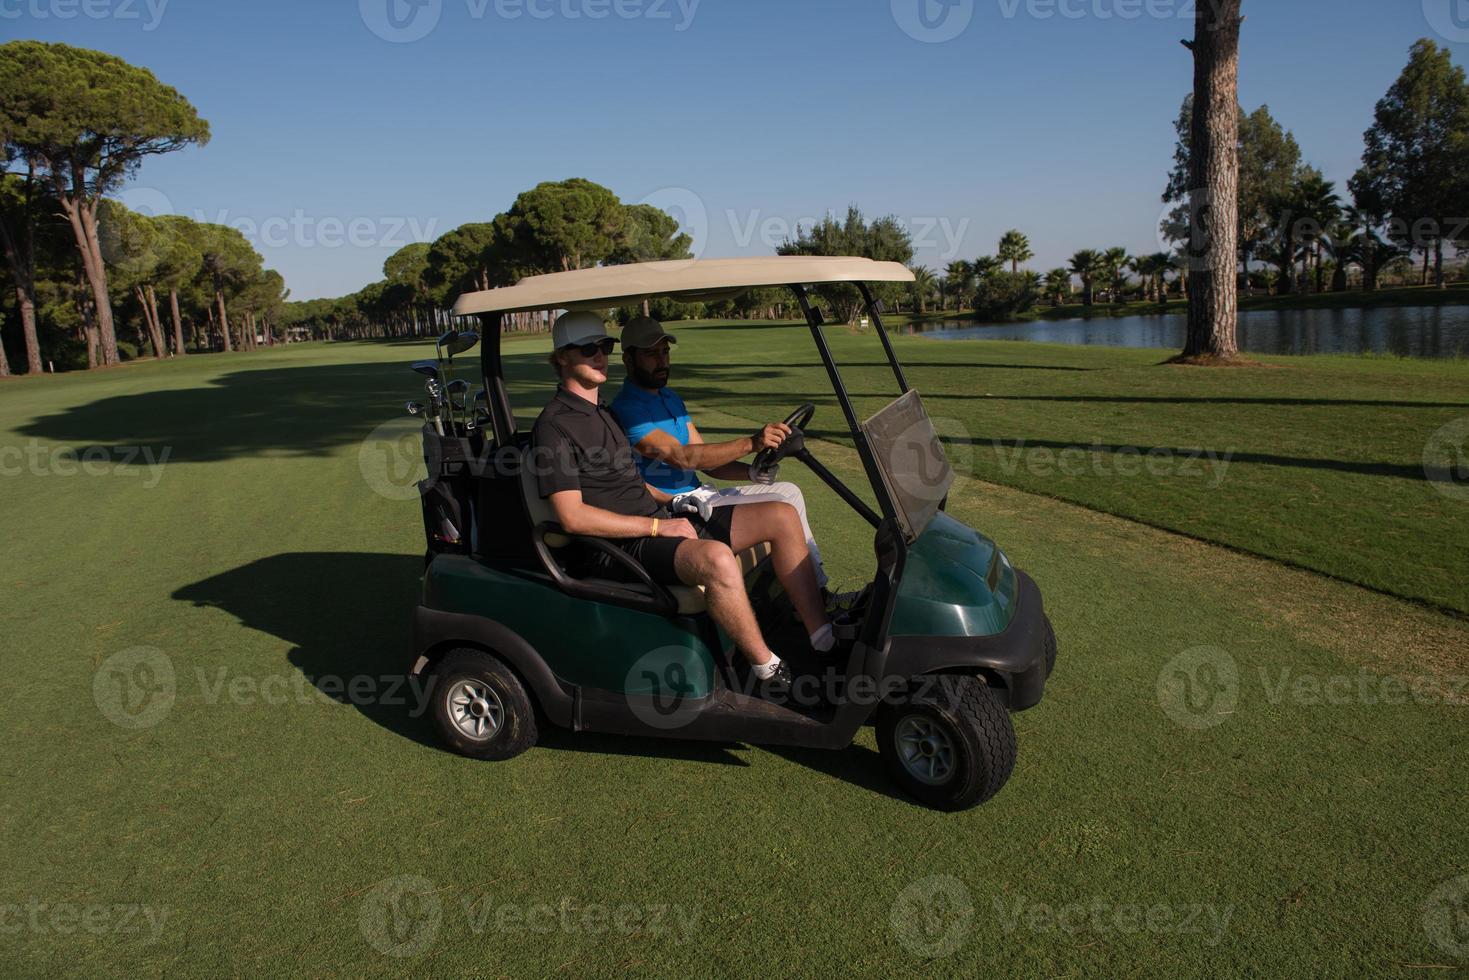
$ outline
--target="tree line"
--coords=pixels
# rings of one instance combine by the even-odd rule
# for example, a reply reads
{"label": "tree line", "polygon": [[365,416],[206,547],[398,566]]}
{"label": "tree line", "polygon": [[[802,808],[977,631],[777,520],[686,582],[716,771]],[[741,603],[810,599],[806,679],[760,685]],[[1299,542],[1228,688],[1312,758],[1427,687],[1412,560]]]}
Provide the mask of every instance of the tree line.
{"label": "tree line", "polygon": [[[0,344],[0,374],[11,373],[9,346],[22,357],[28,374],[43,371],[43,360],[64,368],[116,364],[127,355],[162,357],[200,350],[254,348],[258,332],[279,314],[286,292],[281,275],[263,267],[263,259],[237,229],[172,215],[149,216],[133,212],[112,197],[150,157],[209,142],[209,127],[186,98],[142,68],[102,52],[34,41],[12,41],[0,46],[0,134],[4,147],[4,170],[0,174],[0,246],[13,286],[3,305],[6,327],[19,324],[18,342],[7,328]],[[132,328],[133,342],[119,337],[119,325]]]}

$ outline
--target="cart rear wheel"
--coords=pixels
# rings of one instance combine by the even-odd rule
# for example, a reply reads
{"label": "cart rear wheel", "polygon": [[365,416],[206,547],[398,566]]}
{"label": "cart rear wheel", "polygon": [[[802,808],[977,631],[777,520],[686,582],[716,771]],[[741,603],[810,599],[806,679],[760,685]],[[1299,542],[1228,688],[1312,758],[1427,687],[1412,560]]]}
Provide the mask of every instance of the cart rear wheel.
{"label": "cart rear wheel", "polygon": [[905,703],[884,705],[876,725],[879,750],[893,779],[920,802],[940,810],[962,810],[987,801],[1001,789],[1013,771],[1016,755],[1016,740],[1009,713],[985,684],[973,675],[945,675],[915,680],[916,693]]}
{"label": "cart rear wheel", "polygon": [[491,760],[509,759],[531,747],[537,739],[536,720],[530,699],[517,675],[497,657],[478,649],[460,648],[448,653],[435,668],[431,690],[433,721],[441,739],[456,752],[470,757]]}

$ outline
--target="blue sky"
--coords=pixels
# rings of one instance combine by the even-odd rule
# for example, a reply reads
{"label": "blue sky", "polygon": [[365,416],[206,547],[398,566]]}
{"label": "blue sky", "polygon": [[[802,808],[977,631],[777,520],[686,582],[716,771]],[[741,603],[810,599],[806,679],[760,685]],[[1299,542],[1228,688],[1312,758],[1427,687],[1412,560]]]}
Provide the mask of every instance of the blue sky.
{"label": "blue sky", "polygon": [[[381,261],[400,246],[503,211],[519,192],[542,180],[584,176],[613,188],[624,200],[659,203],[686,220],[704,257],[766,253],[795,224],[856,202],[870,217],[891,213],[908,223],[920,245],[916,259],[932,266],[991,252],[1004,229],[1017,226],[1031,236],[1038,270],[1058,265],[1076,248],[1120,245],[1153,252],[1177,109],[1191,84],[1189,0],[329,0],[322,2],[187,0],[0,0],[0,33],[102,49],[147,67],[190,99],[213,127],[211,144],[149,161],[121,197],[142,211],[166,210],[242,226],[299,299],[348,293],[381,276]],[[1341,183],[1354,171],[1374,106],[1401,69],[1411,43],[1425,36],[1450,45],[1460,63],[1469,63],[1469,0],[1246,0],[1240,99],[1249,110],[1264,102],[1295,133],[1308,159]]]}

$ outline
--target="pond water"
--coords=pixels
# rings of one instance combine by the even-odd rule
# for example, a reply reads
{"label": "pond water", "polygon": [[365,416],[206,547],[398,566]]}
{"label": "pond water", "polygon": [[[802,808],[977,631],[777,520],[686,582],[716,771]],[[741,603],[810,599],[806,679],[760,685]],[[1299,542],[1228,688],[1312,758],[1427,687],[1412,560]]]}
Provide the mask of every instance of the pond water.
{"label": "pond water", "polygon": [[[1237,337],[1241,350],[1261,354],[1376,353],[1432,358],[1469,356],[1469,306],[1449,306],[1330,310],[1248,311],[1241,314]],[[1146,348],[1182,349],[1187,319],[1179,314],[1164,315],[1010,323],[989,325],[959,320],[938,321],[911,326],[906,330],[940,339],[1006,339],[1055,343]]]}

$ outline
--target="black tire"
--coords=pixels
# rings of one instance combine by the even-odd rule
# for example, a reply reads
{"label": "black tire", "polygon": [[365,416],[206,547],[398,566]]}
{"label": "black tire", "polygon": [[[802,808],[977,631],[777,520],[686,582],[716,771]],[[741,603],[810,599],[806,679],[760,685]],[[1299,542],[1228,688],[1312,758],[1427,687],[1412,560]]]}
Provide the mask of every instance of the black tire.
{"label": "black tire", "polygon": [[1054,668],[1057,652],[1057,637],[1048,615],[1045,619],[1045,651],[1046,677],[1049,678]]}
{"label": "black tire", "polygon": [[[531,700],[518,676],[499,658],[478,649],[458,648],[447,653],[434,670],[430,693],[434,726],[443,742],[456,752],[474,759],[503,760],[514,757],[534,745],[538,736],[536,718]],[[475,718],[483,730],[482,736],[473,732]]]}
{"label": "black tire", "polygon": [[[876,734],[880,752],[893,779],[910,795],[934,809],[953,811],[967,809],[989,800],[1003,787],[1013,770],[1016,758],[1016,739],[1009,713],[981,679],[967,675],[944,675],[913,679],[914,693],[905,704],[885,704],[879,714]],[[916,773],[936,758],[941,771],[920,776]],[[919,741],[930,742],[921,752],[915,748],[916,736],[925,732],[937,733]],[[929,756],[934,744],[945,747]]]}

